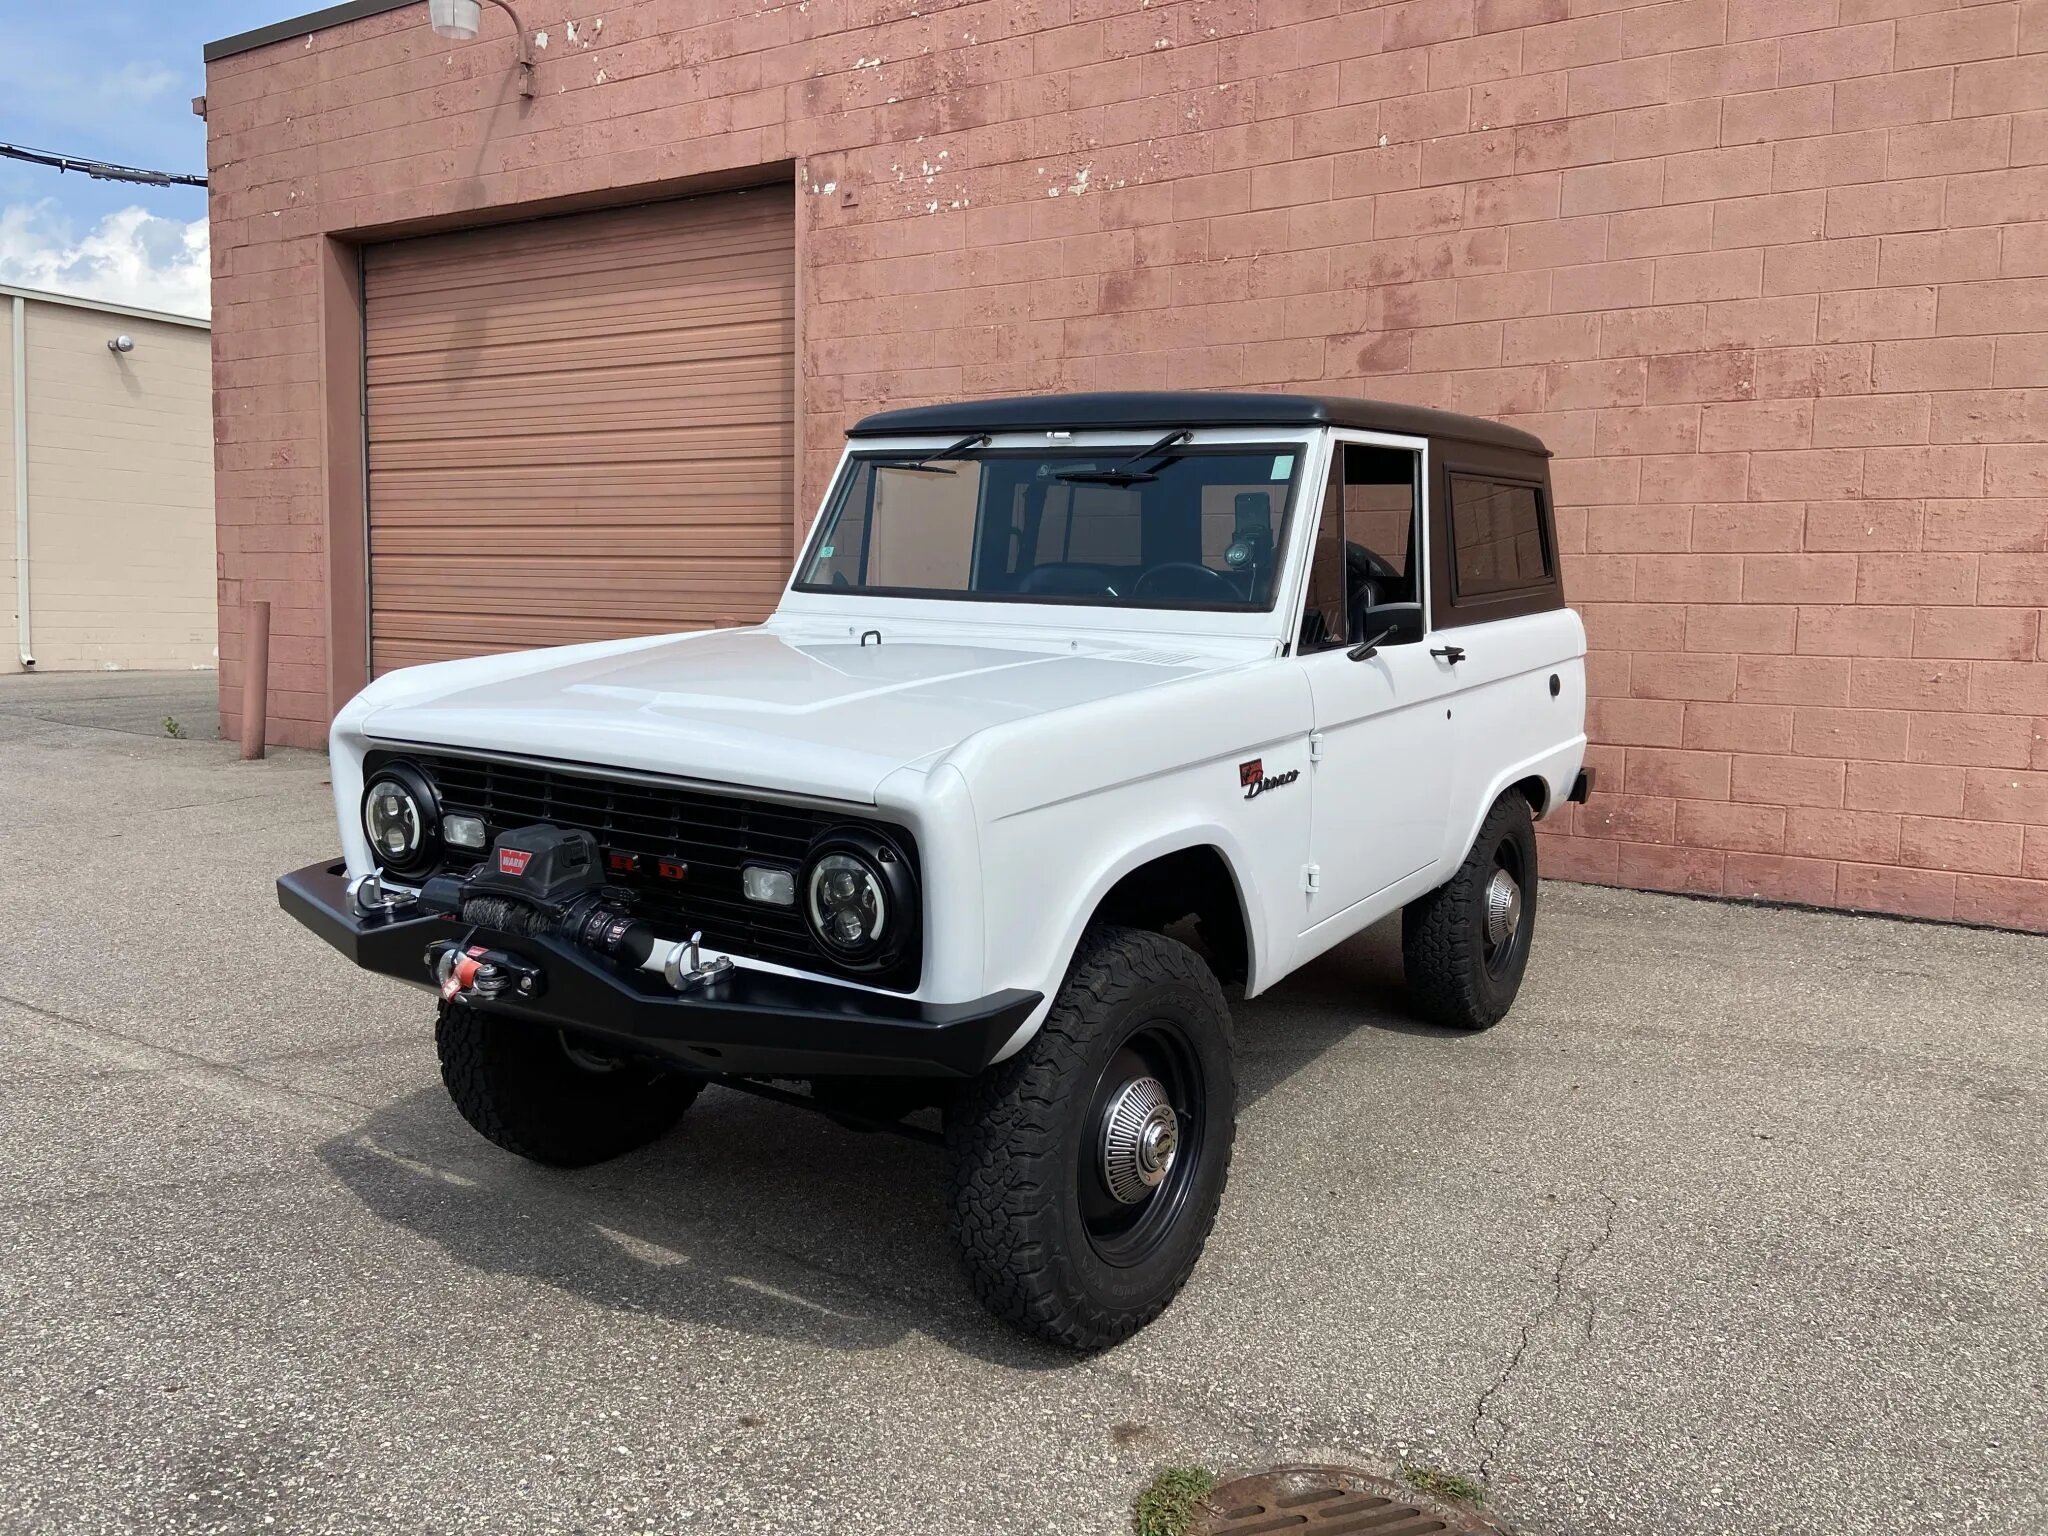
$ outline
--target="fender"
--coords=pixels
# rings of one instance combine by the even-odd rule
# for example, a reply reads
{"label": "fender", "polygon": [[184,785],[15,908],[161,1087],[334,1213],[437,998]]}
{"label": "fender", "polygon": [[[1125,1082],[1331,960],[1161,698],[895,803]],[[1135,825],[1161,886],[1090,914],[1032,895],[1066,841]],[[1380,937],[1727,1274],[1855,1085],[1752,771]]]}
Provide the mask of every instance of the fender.
{"label": "fender", "polygon": [[1024,1022],[994,1058],[999,1061],[1017,1052],[1036,1034],[1050,1010],[1061,979],[1071,965],[1081,939],[1097,908],[1118,882],[1138,868],[1171,854],[1207,847],[1215,848],[1225,866],[1246,932],[1248,957],[1246,996],[1252,996],[1265,985],[1264,974],[1272,965],[1273,947],[1258,918],[1265,910],[1251,861],[1233,831],[1214,822],[1191,826],[1180,826],[1128,844],[1111,857],[1098,863],[1086,885],[1078,887],[1070,919],[1057,947],[1058,969],[1046,988],[1046,999]]}
{"label": "fender", "polygon": [[1237,664],[1172,683],[1002,723],[967,738],[944,759],[963,773],[981,821],[981,856],[1001,873],[985,896],[987,951],[981,986],[1011,986],[1052,996],[1060,985],[1089,916],[1115,881],[1153,857],[1212,844],[1229,868],[1247,924],[1254,987],[1284,974],[1292,933],[1286,883],[1297,876],[1309,835],[1310,797],[1300,786],[1246,800],[1240,773],[1247,759],[1259,758],[1274,776],[1307,765],[1312,701],[1298,672]]}
{"label": "fender", "polygon": [[917,993],[921,998],[951,1002],[977,997],[984,977],[988,947],[982,831],[968,780],[953,766],[942,762],[927,774],[915,768],[900,769],[877,788],[878,805],[898,811],[917,830],[923,867],[925,948],[924,974]]}
{"label": "fender", "polygon": [[1548,816],[1566,798],[1584,757],[1588,737],[1581,733],[1559,746],[1534,754],[1497,772],[1490,780],[1482,797],[1478,799],[1465,832],[1443,869],[1455,870],[1472,848],[1488,811],[1503,792],[1513,785],[1530,778],[1542,779],[1546,787],[1545,804],[1536,814],[1539,820]]}

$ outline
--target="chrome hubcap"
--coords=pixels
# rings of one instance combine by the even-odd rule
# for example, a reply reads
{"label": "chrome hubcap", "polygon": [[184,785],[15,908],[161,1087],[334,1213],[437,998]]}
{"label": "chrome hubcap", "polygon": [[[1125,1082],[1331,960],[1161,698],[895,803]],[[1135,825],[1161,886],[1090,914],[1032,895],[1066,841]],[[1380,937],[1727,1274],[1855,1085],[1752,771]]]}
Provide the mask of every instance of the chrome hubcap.
{"label": "chrome hubcap", "polygon": [[1485,931],[1488,944],[1497,948],[1506,943],[1518,928],[1521,918],[1523,899],[1521,888],[1511,873],[1505,869],[1496,869],[1485,890]]}
{"label": "chrome hubcap", "polygon": [[1162,1082],[1147,1075],[1128,1082],[1112,1100],[1105,1114],[1101,1153],[1104,1182],[1117,1200],[1127,1205],[1141,1203],[1168,1177],[1179,1146],[1179,1126]]}

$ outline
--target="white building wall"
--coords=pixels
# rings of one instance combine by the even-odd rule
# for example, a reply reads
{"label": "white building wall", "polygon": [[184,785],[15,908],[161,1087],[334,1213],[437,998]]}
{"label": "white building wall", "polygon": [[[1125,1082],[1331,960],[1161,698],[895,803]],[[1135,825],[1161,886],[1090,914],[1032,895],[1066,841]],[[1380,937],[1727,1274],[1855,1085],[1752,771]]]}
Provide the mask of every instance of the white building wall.
{"label": "white building wall", "polygon": [[13,364],[14,303],[10,297],[0,292],[0,627],[0,672],[18,669],[19,610],[17,604],[17,525],[15,513],[15,470]]}
{"label": "white building wall", "polygon": [[[210,333],[204,326],[32,297],[25,302],[31,641],[37,670],[210,668],[217,664]],[[5,475],[7,572],[0,584],[10,614],[15,610],[13,476],[10,462]],[[112,352],[106,343],[124,333],[134,340],[131,352]],[[10,622],[5,643],[12,658],[16,625]]]}

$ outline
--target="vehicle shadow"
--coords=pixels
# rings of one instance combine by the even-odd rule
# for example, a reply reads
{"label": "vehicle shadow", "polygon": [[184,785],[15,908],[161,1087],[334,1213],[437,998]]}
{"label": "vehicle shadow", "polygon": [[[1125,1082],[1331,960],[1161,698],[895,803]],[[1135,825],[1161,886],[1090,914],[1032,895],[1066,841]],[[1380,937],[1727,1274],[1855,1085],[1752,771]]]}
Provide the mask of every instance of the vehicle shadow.
{"label": "vehicle shadow", "polygon": [[1348,940],[1291,974],[1269,992],[1247,1002],[1232,989],[1231,1002],[1236,1035],[1240,1107],[1243,1111],[1342,1044],[1377,1035],[1394,1035],[1441,1041],[1450,1049],[1470,1036],[1416,1019],[1405,993],[1400,948],[1400,920],[1397,914]]}
{"label": "vehicle shadow", "polygon": [[[882,1349],[918,1332],[967,1354],[1018,1370],[1071,1368],[1079,1357],[1020,1338],[981,1311],[960,1273],[944,1227],[942,1154],[936,1147],[885,1134],[861,1135],[817,1115],[710,1087],[669,1137],[635,1154],[588,1170],[548,1170],[501,1152],[469,1130],[435,1082],[378,1110],[359,1128],[323,1143],[318,1152],[332,1174],[380,1220],[417,1235],[467,1270],[545,1285],[606,1309],[848,1351]],[[1398,926],[1361,935],[1251,1003],[1236,998],[1241,1106],[1248,1106],[1361,1031],[1452,1037],[1401,1016]]]}
{"label": "vehicle shadow", "polygon": [[546,1285],[605,1309],[846,1351],[882,1350],[917,1332],[1004,1367],[1029,1370],[1069,1367],[1077,1357],[1013,1335],[980,1310],[960,1273],[944,1229],[941,1154],[935,1147],[884,1134],[860,1135],[813,1114],[715,1087],[707,1089],[674,1131],[655,1145],[589,1170],[554,1170],[527,1163],[483,1141],[459,1118],[437,1082],[379,1110],[359,1129],[323,1143],[318,1153],[336,1178],[380,1220],[413,1233],[471,1271]]}

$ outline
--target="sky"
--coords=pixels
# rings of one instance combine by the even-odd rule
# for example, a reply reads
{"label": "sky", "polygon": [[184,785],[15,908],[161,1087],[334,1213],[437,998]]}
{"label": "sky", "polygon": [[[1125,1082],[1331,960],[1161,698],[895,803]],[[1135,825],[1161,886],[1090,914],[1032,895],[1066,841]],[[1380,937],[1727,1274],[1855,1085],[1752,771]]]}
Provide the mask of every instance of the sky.
{"label": "sky", "polygon": [[[191,99],[205,90],[201,47],[210,41],[321,8],[321,0],[0,0],[0,142],[181,173],[205,173],[205,125],[190,112]],[[205,191],[187,187],[160,188],[108,182],[0,158],[0,283],[200,316],[208,314],[208,254]]]}

